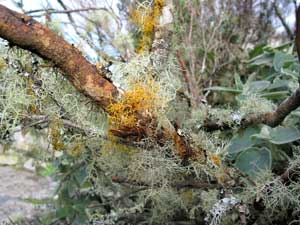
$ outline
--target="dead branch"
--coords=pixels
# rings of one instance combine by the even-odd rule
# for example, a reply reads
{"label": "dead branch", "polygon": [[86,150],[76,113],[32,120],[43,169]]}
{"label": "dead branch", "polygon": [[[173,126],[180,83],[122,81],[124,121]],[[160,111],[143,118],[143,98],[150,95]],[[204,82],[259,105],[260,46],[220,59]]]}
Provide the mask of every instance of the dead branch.
{"label": "dead branch", "polygon": [[199,106],[201,103],[201,99],[199,93],[199,92],[196,81],[191,75],[189,71],[183,58],[182,59],[182,55],[178,50],[176,53],[177,59],[181,67],[182,72],[185,78],[185,80],[188,86],[188,90],[192,97],[193,101],[192,100],[193,104],[191,104],[195,107]]}

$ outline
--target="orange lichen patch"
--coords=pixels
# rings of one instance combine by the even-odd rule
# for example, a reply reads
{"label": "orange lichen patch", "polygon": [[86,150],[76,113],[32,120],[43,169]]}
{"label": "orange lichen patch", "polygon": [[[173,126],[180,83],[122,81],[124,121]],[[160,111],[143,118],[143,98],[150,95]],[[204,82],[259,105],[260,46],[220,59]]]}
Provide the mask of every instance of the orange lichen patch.
{"label": "orange lichen patch", "polygon": [[222,160],[220,155],[209,152],[208,151],[208,156],[212,163],[216,166],[220,167],[222,163]]}
{"label": "orange lichen patch", "polygon": [[193,154],[192,150],[189,145],[189,144],[186,139],[182,136],[178,135],[178,133],[174,131],[173,138],[175,145],[175,147],[177,155],[179,155],[181,159],[186,160],[187,160],[193,156]]}
{"label": "orange lichen patch", "polygon": [[150,50],[154,35],[155,27],[160,24],[159,23],[159,19],[162,14],[163,7],[165,6],[165,0],[155,0],[153,4],[153,6],[147,6],[142,8],[136,9],[131,13],[131,19],[134,23],[138,25],[141,31],[141,36],[138,43],[138,48],[137,50],[139,54]]}
{"label": "orange lichen patch", "polygon": [[139,118],[154,118],[157,114],[163,107],[163,99],[159,96],[160,88],[159,84],[153,79],[149,79],[145,81],[138,81],[130,85],[130,89],[124,93],[123,97],[118,101],[109,105],[107,110],[110,116],[109,121],[112,129],[116,129],[120,128],[121,129],[125,127],[128,128],[132,128],[141,126],[142,121],[139,121]]}

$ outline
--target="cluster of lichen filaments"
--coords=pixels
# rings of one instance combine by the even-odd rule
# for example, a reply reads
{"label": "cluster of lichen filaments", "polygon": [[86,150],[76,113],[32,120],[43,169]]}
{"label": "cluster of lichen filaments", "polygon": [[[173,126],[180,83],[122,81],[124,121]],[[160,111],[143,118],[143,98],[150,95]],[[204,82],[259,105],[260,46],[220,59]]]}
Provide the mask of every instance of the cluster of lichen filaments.
{"label": "cluster of lichen filaments", "polygon": [[141,36],[139,40],[138,41],[138,48],[137,50],[139,54],[149,51],[151,47],[154,35],[155,28],[159,23],[159,19],[162,14],[163,7],[165,6],[165,0],[154,0],[154,1],[153,5],[149,4],[150,5],[144,5],[134,10],[131,14],[131,20],[140,28]]}
{"label": "cluster of lichen filaments", "polygon": [[115,103],[113,103],[108,106],[109,120],[111,128],[117,129],[118,128],[127,127],[132,128],[140,125],[139,117],[148,118],[154,118],[157,114],[163,107],[162,101],[159,95],[160,91],[160,86],[154,79],[149,79],[145,81],[140,81],[132,82],[129,89],[124,94],[120,100]]}

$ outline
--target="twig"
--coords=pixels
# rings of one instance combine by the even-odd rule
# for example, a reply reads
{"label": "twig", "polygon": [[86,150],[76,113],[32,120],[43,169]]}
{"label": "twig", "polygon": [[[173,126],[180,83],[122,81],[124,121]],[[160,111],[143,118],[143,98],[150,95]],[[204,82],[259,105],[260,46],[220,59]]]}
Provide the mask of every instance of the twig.
{"label": "twig", "polygon": [[[260,123],[267,125],[271,127],[275,127],[281,124],[286,117],[293,111],[297,109],[300,105],[300,90],[298,89],[297,89],[292,96],[289,97],[280,104],[275,111],[262,114],[256,114],[250,115],[242,119],[240,125],[241,128],[245,128],[252,125],[257,124],[262,124]],[[217,130],[227,130],[232,128],[229,124],[225,123],[219,124],[209,120],[208,120],[203,124],[202,128],[207,131],[211,132]]]}
{"label": "twig", "polygon": [[[31,123],[22,128],[16,129],[15,128],[14,132],[18,132],[25,128],[33,127],[37,125],[45,123],[49,123],[53,121],[48,115],[31,115],[27,117],[27,119],[34,120],[38,120],[36,121]],[[61,119],[63,125],[68,127],[78,129],[84,131],[85,131],[84,128],[83,128],[69,120],[63,119]]]}
{"label": "twig", "polygon": [[58,10],[56,9],[51,8],[49,9],[41,9],[26,11],[25,14],[31,14],[43,12],[49,14],[66,14],[80,12],[92,11],[103,10],[107,11],[107,9],[102,7],[88,7],[90,8],[73,9]]}
{"label": "twig", "polygon": [[[200,182],[194,181],[182,181],[184,182],[179,182],[171,184],[169,185],[173,188],[180,189],[188,188],[195,189],[206,189],[217,188],[221,186],[219,184],[209,183]],[[158,187],[156,188],[162,187],[161,184],[150,184],[143,182],[139,181],[131,180],[125,177],[113,176],[112,179],[113,182],[131,186]]]}
{"label": "twig", "polygon": [[276,5],[276,1],[273,2],[273,7],[276,15],[279,19],[287,34],[290,40],[293,40],[294,38],[294,37],[293,33],[283,17],[281,11],[279,9],[277,3]]}
{"label": "twig", "polygon": [[200,105],[202,101],[201,96],[200,98],[199,92],[197,88],[197,85],[195,80],[191,75],[181,54],[178,50],[176,53],[177,59],[181,67],[183,75],[184,75],[185,79],[186,82],[188,86],[188,90],[191,95],[193,99],[193,103],[195,103],[191,105],[194,105],[196,107]]}

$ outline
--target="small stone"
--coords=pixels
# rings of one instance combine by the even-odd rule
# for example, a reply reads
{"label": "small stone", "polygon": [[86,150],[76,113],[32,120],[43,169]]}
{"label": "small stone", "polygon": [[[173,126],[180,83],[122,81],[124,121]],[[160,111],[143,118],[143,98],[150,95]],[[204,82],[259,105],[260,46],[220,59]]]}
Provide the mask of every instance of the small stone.
{"label": "small stone", "polygon": [[23,167],[28,170],[34,172],[36,170],[33,159],[32,158],[30,159],[25,162]]}

